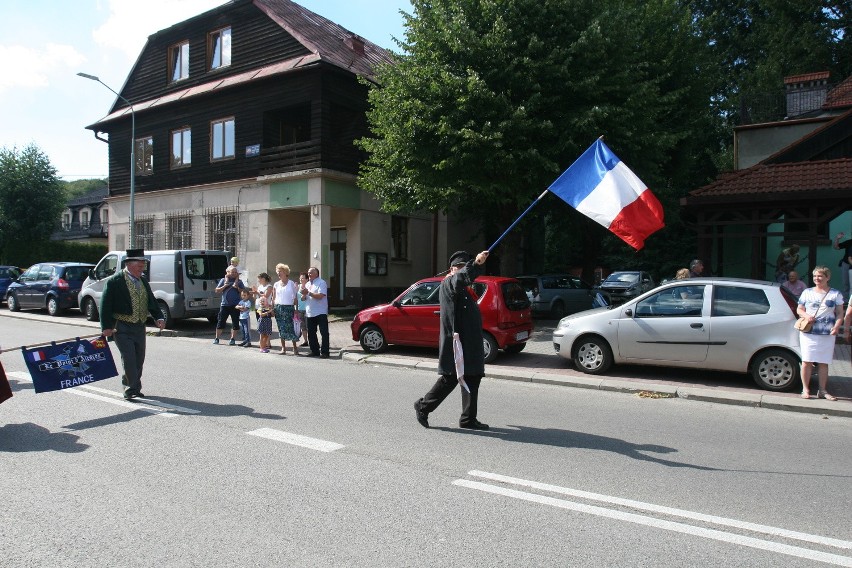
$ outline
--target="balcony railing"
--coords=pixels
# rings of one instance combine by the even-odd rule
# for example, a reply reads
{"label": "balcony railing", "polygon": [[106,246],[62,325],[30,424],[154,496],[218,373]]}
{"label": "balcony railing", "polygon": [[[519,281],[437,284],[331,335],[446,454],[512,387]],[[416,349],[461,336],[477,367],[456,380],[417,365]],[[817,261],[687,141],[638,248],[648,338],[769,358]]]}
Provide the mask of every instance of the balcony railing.
{"label": "balcony railing", "polygon": [[317,140],[287,145],[260,150],[260,162],[259,175],[263,176],[309,169],[321,168],[321,145]]}
{"label": "balcony railing", "polygon": [[781,90],[773,93],[751,94],[744,93],[740,98],[739,119],[739,125],[745,125],[772,122],[795,118],[815,110],[819,110],[825,101],[827,92],[831,91],[833,85],[825,85],[808,89],[788,92]]}

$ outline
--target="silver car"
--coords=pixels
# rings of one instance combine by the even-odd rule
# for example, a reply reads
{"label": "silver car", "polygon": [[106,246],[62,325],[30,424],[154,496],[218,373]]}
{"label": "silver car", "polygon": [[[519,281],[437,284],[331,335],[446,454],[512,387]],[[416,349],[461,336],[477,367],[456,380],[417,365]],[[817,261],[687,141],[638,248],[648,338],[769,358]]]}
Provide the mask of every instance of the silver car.
{"label": "silver car", "polygon": [[796,319],[797,298],[777,284],[761,281],[726,278],[696,278],[669,282],[619,306],[596,309],[561,319],[553,335],[554,348],[560,356],[573,361],[579,371],[592,374],[603,374],[615,363],[642,364],[750,373],[754,381],[762,388],[774,391],[790,390],[798,386],[800,357],[798,333],[793,326]]}
{"label": "silver car", "polygon": [[620,304],[654,288],[656,284],[648,272],[640,271],[618,271],[612,273],[603,281],[599,285],[600,290],[607,294],[612,304]]}

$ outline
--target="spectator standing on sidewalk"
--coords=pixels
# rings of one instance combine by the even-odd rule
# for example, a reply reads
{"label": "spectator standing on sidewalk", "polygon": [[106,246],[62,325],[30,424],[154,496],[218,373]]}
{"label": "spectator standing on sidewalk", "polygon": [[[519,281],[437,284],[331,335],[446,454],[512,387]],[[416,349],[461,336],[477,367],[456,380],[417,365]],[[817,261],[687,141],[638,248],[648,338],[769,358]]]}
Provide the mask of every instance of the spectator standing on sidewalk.
{"label": "spectator standing on sidewalk", "polygon": [[852,239],[848,239],[844,241],[839,241],[846,235],[841,231],[835,238],[833,244],[833,248],[837,250],[844,250],[843,255],[838,264],[840,268],[842,285],[841,290],[846,296],[847,301],[852,297],[852,280],[850,277],[850,271],[852,271]]}
{"label": "spectator standing on sidewalk", "polygon": [[[306,317],[306,299],[300,294],[298,294],[297,301],[297,312],[301,321],[300,332],[303,341],[300,345],[301,347],[305,347],[309,346],[308,337],[308,333]],[[299,272],[299,288],[301,289],[308,281],[308,272]]]}
{"label": "spectator standing on sidewalk", "polygon": [[461,340],[464,360],[464,379],[470,390],[462,389],[462,412],[459,423],[460,428],[487,430],[489,426],[477,420],[478,391],[484,371],[484,353],[482,335],[482,319],[478,304],[467,290],[482,272],[489,252],[481,251],[474,260],[467,251],[458,251],[452,254],[449,261],[450,271],[440,284],[439,293],[440,317],[441,321],[439,345],[439,378],[430,391],[414,403],[417,420],[424,427],[429,428],[428,414],[434,411],[455,388],[458,383],[453,346],[453,332],[458,333]]}
{"label": "spectator standing on sidewalk", "polygon": [[216,326],[214,344],[218,344],[221,333],[225,326],[228,319],[230,318],[232,323],[231,336],[229,345],[235,345],[237,331],[240,327],[239,322],[239,317],[240,313],[237,306],[241,299],[241,291],[246,288],[243,283],[239,278],[238,268],[234,265],[229,265],[226,271],[225,277],[220,280],[214,292],[222,295],[219,314]]}
{"label": "spectator standing on sidewalk", "polygon": [[831,272],[826,266],[816,266],[813,271],[814,287],[807,289],[799,296],[797,314],[812,323],[812,329],[807,332],[799,331],[801,359],[802,360],[801,375],[803,387],[801,397],[805,399],[810,398],[809,384],[814,367],[817,367],[818,377],[818,398],[833,401],[837,398],[827,392],[828,368],[833,359],[836,338],[842,321],[844,299],[842,293],[829,286]]}
{"label": "spectator standing on sidewalk", "polygon": [[[329,348],[328,303],[326,282],[319,277],[319,269],[312,266],[308,271],[308,281],[300,286],[300,295],[306,302],[306,316],[308,331],[309,351],[308,356],[329,358]],[[322,341],[320,345],[317,335],[318,330]]]}
{"label": "spectator standing on sidewalk", "polygon": [[798,273],[794,270],[788,273],[786,281],[782,283],[782,287],[786,288],[798,298],[807,287],[805,283],[799,277]]}

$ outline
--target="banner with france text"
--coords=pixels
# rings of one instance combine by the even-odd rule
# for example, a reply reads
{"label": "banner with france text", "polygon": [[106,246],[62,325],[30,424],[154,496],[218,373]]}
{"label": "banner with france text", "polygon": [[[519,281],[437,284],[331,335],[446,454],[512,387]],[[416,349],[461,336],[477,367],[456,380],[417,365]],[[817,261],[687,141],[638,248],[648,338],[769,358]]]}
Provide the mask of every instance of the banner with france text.
{"label": "banner with france text", "polygon": [[646,186],[609,148],[602,140],[598,138],[548,189],[580,212],[608,229],[636,250],[643,248],[645,239],[651,234],[664,227],[664,215],[662,205]]}
{"label": "banner with france text", "polygon": [[92,340],[76,339],[62,343],[55,343],[30,349],[23,346],[22,350],[25,362],[32,378],[35,392],[39,393],[60,390],[110,378],[118,375],[114,360],[106,341],[102,336]]}

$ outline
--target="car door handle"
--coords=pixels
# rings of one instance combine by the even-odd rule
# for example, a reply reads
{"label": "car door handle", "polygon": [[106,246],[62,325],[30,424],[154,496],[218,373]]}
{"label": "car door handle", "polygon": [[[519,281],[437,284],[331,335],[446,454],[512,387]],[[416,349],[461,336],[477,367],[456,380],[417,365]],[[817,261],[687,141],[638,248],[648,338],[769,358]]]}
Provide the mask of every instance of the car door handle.
{"label": "car door handle", "polygon": [[703,323],[693,323],[689,325],[691,326],[690,327],[694,329],[699,329],[703,327]]}
{"label": "car door handle", "polygon": [[437,311],[433,311],[433,314],[438,315],[440,315],[440,310],[435,310]]}

